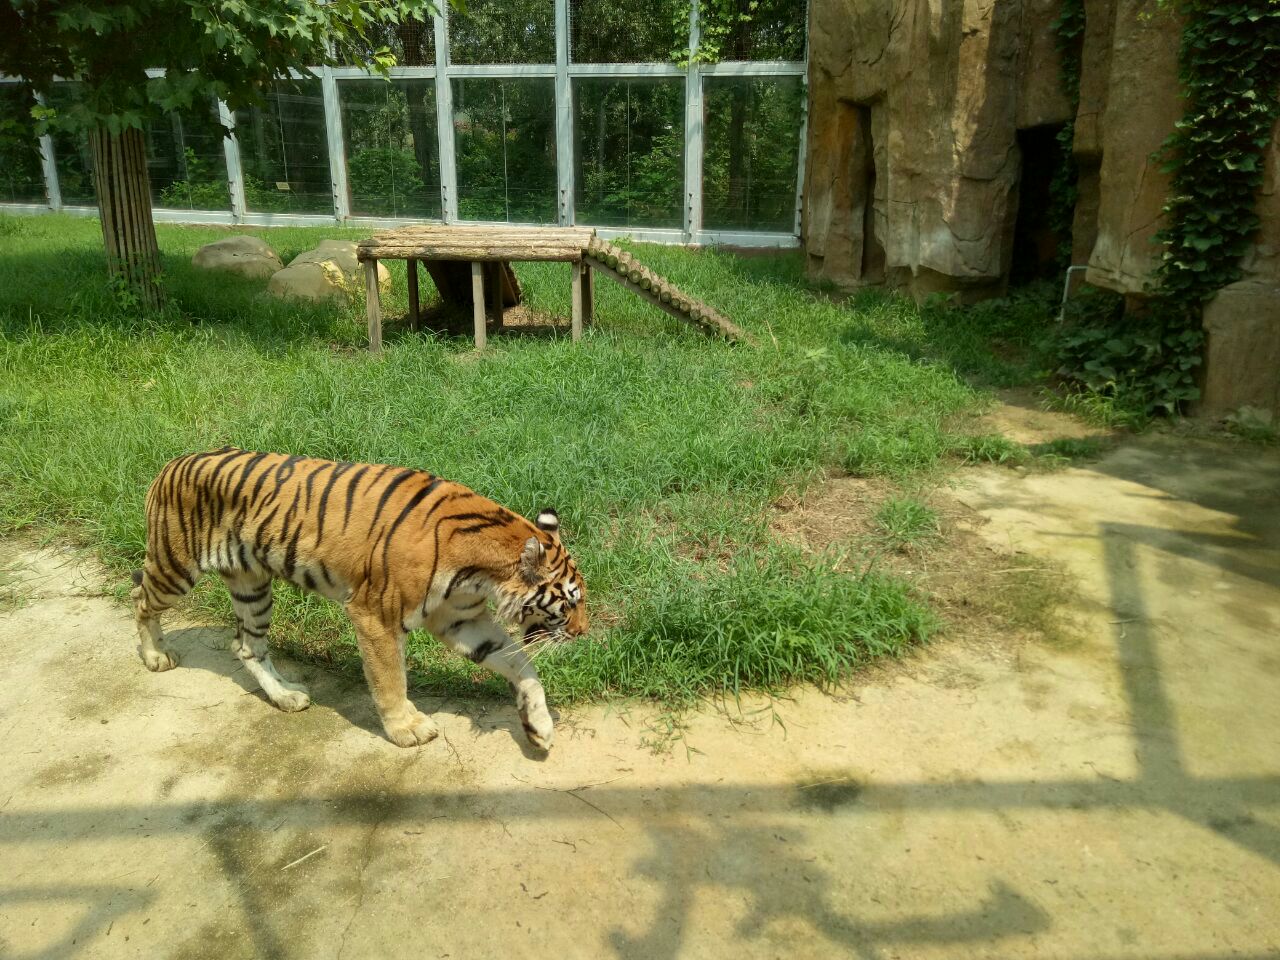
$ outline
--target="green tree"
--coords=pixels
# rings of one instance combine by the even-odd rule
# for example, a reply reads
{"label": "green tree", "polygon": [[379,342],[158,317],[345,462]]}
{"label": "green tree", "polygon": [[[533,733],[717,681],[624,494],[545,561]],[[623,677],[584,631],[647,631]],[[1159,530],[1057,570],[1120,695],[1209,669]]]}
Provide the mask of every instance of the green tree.
{"label": "green tree", "polygon": [[[291,68],[357,62],[384,72],[395,60],[387,46],[375,47],[371,41],[405,20],[423,22],[438,9],[436,0],[10,0],[0,5],[0,72],[22,78],[23,124],[0,130],[0,136],[30,138],[52,129],[87,134],[92,153],[95,188],[110,273],[131,285],[149,306],[159,304],[159,259],[152,217],[143,135],[144,122],[159,111],[184,110],[212,96],[226,101],[232,111],[265,104],[263,92],[275,81],[289,82]],[[50,89],[55,76],[83,82],[83,96],[70,108],[59,112],[37,105],[36,93]],[[148,78],[147,68],[164,68],[164,76]]]}

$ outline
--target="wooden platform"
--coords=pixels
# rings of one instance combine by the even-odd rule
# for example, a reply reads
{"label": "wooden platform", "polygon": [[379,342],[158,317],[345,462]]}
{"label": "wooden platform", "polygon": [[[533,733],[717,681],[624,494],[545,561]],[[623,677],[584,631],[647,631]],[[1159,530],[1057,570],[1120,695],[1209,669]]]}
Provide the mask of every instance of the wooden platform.
{"label": "wooden platform", "polygon": [[381,307],[376,268],[381,259],[401,259],[407,261],[409,289],[409,323],[416,329],[420,322],[418,264],[422,261],[446,304],[471,309],[477,350],[486,346],[488,320],[501,324],[504,308],[521,303],[522,291],[511,265],[512,261],[568,262],[571,266],[571,328],[573,340],[579,339],[584,325],[592,320],[594,303],[593,271],[600,271],[668,313],[708,332],[734,339],[751,339],[739,328],[703,302],[687,296],[667,280],[639,264],[631,254],[596,237],[593,228],[549,227],[414,225],[382,231],[359,243],[356,254],[365,267],[370,350],[381,350]]}

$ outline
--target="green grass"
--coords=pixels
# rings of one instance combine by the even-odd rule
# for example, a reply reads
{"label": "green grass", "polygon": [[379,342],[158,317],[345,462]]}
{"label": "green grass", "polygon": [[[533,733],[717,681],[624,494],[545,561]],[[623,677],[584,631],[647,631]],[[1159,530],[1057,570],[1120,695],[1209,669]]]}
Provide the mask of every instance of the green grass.
{"label": "green grass", "polygon": [[907,549],[919,546],[938,537],[941,529],[938,513],[925,504],[912,498],[893,498],[884,502],[872,518],[885,540],[898,549]]}
{"label": "green grass", "polygon": [[[834,467],[899,479],[942,469],[964,440],[950,430],[985,402],[963,375],[1006,370],[995,355],[983,356],[976,328],[929,347],[939,321],[902,300],[869,295],[841,305],[806,286],[799,252],[750,258],[665,247],[636,247],[645,262],[757,335],[759,348],[717,342],[692,331],[603,278],[597,285],[597,323],[577,345],[562,337],[496,337],[479,357],[465,340],[407,332],[390,322],[382,358],[366,354],[362,303],[308,306],[269,299],[260,283],[195,271],[189,257],[201,244],[227,234],[222,229],[159,225],[169,308],[147,319],[105,282],[98,223],[52,216],[0,220],[0,534],[26,528],[63,532],[93,545],[121,576],[143,553],[142,499],[151,477],[172,456],[221,444],[423,467],[473,487],[525,515],[555,505],[592,593],[593,639],[546,653],[538,662],[552,697],[561,702],[612,695],[656,697],[671,702],[748,687],[775,689],[798,680],[829,680],[871,657],[894,653],[928,635],[933,619],[909,584],[877,575],[847,576],[822,558],[799,555],[768,532],[768,504]],[[281,587],[272,639],[288,650],[355,670],[355,643],[337,605]],[[443,655],[430,637],[414,636],[409,645],[419,688],[453,693],[500,688],[465,661]],[[565,317],[570,305],[566,264],[518,265],[531,307]],[[286,260],[326,237],[359,235],[339,228],[256,229]],[[231,621],[224,590],[207,582],[193,597],[201,616]],[[404,264],[391,263],[396,288],[383,304],[390,317],[405,311]]]}

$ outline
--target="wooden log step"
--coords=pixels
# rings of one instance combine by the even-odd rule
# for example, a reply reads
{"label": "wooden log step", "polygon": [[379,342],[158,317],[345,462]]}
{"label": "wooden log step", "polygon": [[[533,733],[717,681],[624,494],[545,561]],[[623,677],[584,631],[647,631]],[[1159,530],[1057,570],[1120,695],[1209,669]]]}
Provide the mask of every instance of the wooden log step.
{"label": "wooden log step", "polygon": [[638,263],[632,255],[598,238],[593,238],[584,246],[583,255],[589,260],[591,268],[604,273],[669,314],[697,326],[705,331],[733,339],[754,342],[748,334],[708,305],[685,295],[666,279]]}

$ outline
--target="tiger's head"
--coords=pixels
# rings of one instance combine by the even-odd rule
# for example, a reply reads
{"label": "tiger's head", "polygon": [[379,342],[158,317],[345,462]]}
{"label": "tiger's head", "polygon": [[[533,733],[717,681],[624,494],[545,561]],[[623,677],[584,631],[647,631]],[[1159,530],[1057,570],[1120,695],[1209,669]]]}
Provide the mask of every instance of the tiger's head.
{"label": "tiger's head", "polygon": [[520,584],[517,594],[518,608],[514,610],[516,623],[526,644],[543,639],[558,640],[575,638],[585,633],[588,627],[586,604],[586,588],[575,562],[561,543],[559,532],[559,518],[555,511],[548,509],[539,513],[535,524],[540,535],[528,537],[520,557],[518,577]]}

